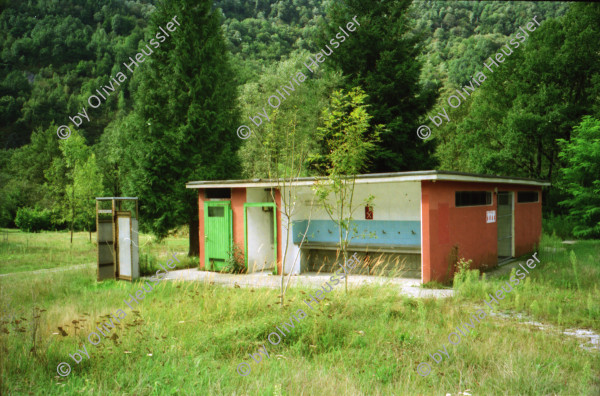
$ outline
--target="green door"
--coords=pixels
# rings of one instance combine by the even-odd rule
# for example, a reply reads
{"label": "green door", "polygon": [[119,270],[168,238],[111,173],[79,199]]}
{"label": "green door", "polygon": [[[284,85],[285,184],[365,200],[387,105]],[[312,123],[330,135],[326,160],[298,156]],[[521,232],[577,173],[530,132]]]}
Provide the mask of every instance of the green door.
{"label": "green door", "polygon": [[205,258],[205,268],[209,270],[218,271],[227,269],[227,262],[232,241],[232,219],[230,201],[221,201],[219,202],[204,202],[204,209]]}

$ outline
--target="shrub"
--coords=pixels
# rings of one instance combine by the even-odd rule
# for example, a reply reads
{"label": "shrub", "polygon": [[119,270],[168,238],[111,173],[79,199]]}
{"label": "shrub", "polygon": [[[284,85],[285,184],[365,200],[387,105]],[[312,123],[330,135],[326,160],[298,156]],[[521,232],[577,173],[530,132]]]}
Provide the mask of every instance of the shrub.
{"label": "shrub", "polygon": [[140,276],[155,275],[158,270],[162,270],[163,268],[168,271],[179,270],[177,269],[193,268],[198,266],[198,257],[189,257],[185,255],[177,256],[177,261],[172,262],[173,268],[166,266],[166,262],[172,258],[170,255],[161,260],[148,249],[142,246],[139,250],[139,266]]}
{"label": "shrub", "polygon": [[470,269],[473,260],[466,260],[465,258],[461,258],[457,264],[457,270],[454,276],[453,283],[453,287],[458,295],[461,297],[474,297],[482,295],[485,295],[485,290],[489,285],[486,281],[485,274],[481,275],[479,269]]}
{"label": "shrub", "polygon": [[597,177],[600,173],[600,120],[586,115],[580,124],[574,127],[568,142],[564,139],[557,140],[561,149],[558,157],[567,164],[560,171],[560,176],[557,185],[570,196],[558,204],[568,208],[568,217],[575,225],[572,232],[576,238],[600,238],[600,181]]}
{"label": "shrub", "polygon": [[18,209],[15,221],[16,226],[23,231],[30,232],[38,232],[41,230],[50,230],[52,227],[51,216],[51,212],[45,209],[41,210],[37,208],[27,208],[23,207]]}
{"label": "shrub", "polygon": [[467,260],[464,258],[460,258],[456,265],[456,271],[454,275],[454,286],[457,286],[463,283],[469,283],[472,279],[479,280],[479,271],[475,270],[471,271],[470,268],[472,264],[472,260]]}
{"label": "shrub", "polygon": [[227,265],[223,272],[241,273],[245,273],[246,271],[244,255],[244,251],[237,246],[237,244],[233,244],[228,254]]}
{"label": "shrub", "polygon": [[152,254],[147,253],[140,250],[139,253],[139,262],[138,260],[139,266],[140,276],[155,275],[156,271],[160,269],[158,259]]}
{"label": "shrub", "polygon": [[544,217],[542,222],[544,233],[551,235],[555,235],[562,239],[560,240],[572,239],[574,238],[573,231],[575,225],[573,221],[566,216],[556,215],[550,213],[549,215]]}

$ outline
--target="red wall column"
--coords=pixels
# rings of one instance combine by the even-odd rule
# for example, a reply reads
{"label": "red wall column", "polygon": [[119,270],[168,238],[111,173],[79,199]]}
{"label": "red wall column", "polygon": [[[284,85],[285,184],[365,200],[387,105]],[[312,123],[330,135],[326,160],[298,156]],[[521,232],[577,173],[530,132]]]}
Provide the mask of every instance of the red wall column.
{"label": "red wall column", "polygon": [[244,205],[246,202],[246,188],[232,188],[231,193],[232,220],[233,234],[233,241],[236,246],[243,252],[245,247],[244,232]]}
{"label": "red wall column", "polygon": [[204,204],[205,198],[204,189],[198,189],[198,195],[199,229],[199,267],[202,271],[205,266],[204,259],[205,261],[205,256],[204,251],[205,247],[204,242],[205,241],[204,234]]}
{"label": "red wall column", "polygon": [[432,278],[431,267],[431,240],[429,236],[431,232],[430,203],[429,205],[429,189],[423,188],[425,181],[422,182],[421,197],[421,227],[422,243],[421,250],[422,264],[421,268],[422,272],[422,283],[430,282]]}

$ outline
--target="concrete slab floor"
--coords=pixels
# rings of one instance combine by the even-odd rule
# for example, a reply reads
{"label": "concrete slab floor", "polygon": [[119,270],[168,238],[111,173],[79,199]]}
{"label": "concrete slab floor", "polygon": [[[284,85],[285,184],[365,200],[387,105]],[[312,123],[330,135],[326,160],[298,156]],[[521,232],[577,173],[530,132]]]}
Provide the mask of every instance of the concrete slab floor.
{"label": "concrete slab floor", "polygon": [[[271,270],[246,274],[237,274],[219,273],[207,271],[201,271],[197,268],[190,268],[181,270],[169,271],[164,280],[195,281],[225,285],[231,287],[266,287],[278,289],[281,283],[280,275],[272,275]],[[419,279],[403,278],[388,278],[376,276],[350,274],[348,278],[348,287],[358,287],[365,284],[383,284],[387,283],[398,287],[400,294],[418,298],[442,298],[454,296],[454,289],[421,289]],[[312,287],[317,288],[330,279],[332,274],[324,273],[308,273],[292,275],[288,287]],[[343,286],[343,281],[335,287]],[[286,277],[284,282],[288,282]]]}

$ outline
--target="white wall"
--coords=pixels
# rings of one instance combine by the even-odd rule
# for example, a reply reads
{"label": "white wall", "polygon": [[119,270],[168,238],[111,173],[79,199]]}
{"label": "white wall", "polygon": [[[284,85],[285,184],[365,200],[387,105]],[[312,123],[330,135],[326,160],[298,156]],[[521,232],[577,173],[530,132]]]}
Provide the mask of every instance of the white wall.
{"label": "white wall", "polygon": [[[356,207],[364,201],[370,194],[375,197],[373,201],[374,213],[374,220],[391,220],[420,221],[421,186],[420,181],[410,181],[412,182],[376,183],[355,184],[353,203],[353,207]],[[310,202],[313,196],[313,193],[310,187],[297,187],[298,204],[294,213],[293,219],[308,219],[310,212]],[[313,207],[311,220],[329,220],[330,218],[325,211],[316,204]],[[358,220],[364,219],[364,205],[360,205],[354,213],[353,217]],[[335,201],[332,194],[329,201],[332,205]]]}
{"label": "white wall", "polygon": [[[274,268],[276,259],[273,254],[274,248],[274,236],[272,210],[268,212],[264,212],[262,207],[247,207],[247,220],[248,228],[247,232],[248,244],[248,272],[254,272]],[[248,203],[257,202],[272,202],[270,193],[262,188],[248,188],[246,199]]]}

